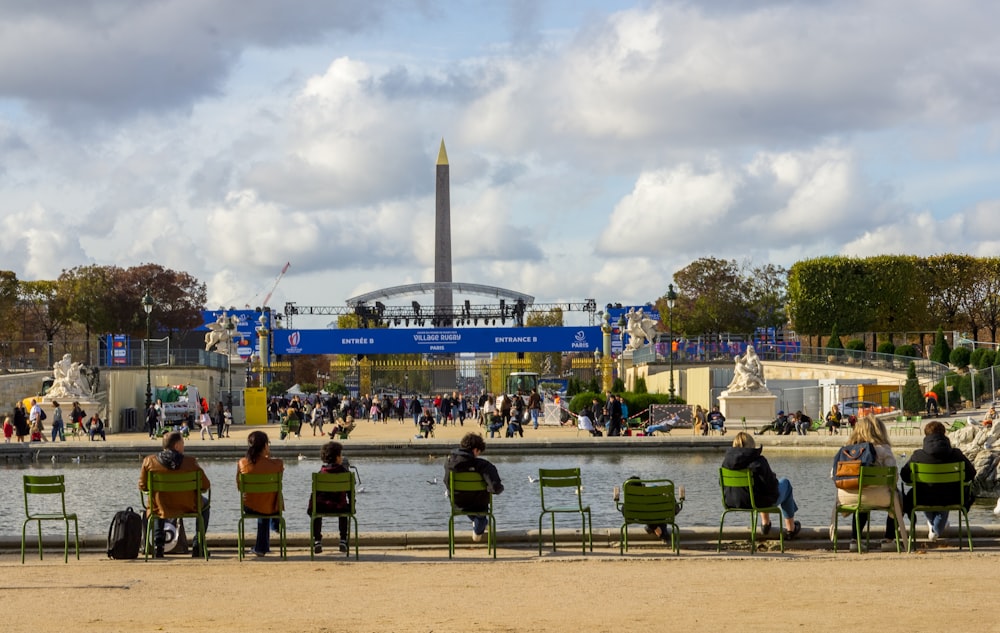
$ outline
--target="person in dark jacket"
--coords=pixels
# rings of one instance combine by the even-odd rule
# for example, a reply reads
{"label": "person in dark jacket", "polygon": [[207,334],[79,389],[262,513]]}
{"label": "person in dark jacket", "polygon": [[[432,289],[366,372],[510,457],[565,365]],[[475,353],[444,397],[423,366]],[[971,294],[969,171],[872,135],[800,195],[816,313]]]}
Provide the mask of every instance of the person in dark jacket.
{"label": "person in dark jacket", "polygon": [[[504,488],[497,470],[491,462],[479,457],[486,450],[486,443],[482,436],[474,433],[468,433],[462,439],[459,447],[450,454],[445,463],[445,486],[449,485],[451,472],[476,472],[481,474],[486,484],[487,491],[456,491],[454,500],[455,504],[464,511],[488,511],[491,494],[501,494]],[[473,515],[469,517],[473,524],[473,541],[480,542],[488,526],[488,518],[484,515]]]}
{"label": "person in dark jacket", "polygon": [[[739,432],[734,438],[732,447],[728,448],[721,466],[734,470],[750,470],[753,480],[754,497],[757,507],[780,506],[785,525],[785,538],[794,538],[801,530],[801,523],[793,518],[799,507],[794,500],[792,486],[788,479],[784,478],[779,479],[772,471],[760,448],[756,448],[753,438],[747,432]],[[723,492],[728,507],[751,508],[749,492],[746,488],[738,488],[726,487]],[[769,513],[761,513],[761,529],[764,536],[770,533],[771,525]]]}
{"label": "person in dark jacket", "polygon": [[[967,511],[975,499],[969,486],[976,474],[975,467],[962,451],[952,446],[946,434],[946,430],[943,424],[937,421],[932,421],[925,425],[924,432],[923,448],[914,451],[909,460],[899,471],[901,480],[908,484],[912,481],[911,463],[928,464],[964,463],[965,498],[964,505]],[[955,484],[921,484],[916,488],[917,500],[923,505],[954,505],[959,503],[961,491]],[[942,536],[947,525],[949,513],[945,512],[923,512],[928,522],[928,539],[933,542]],[[903,510],[907,515],[912,505],[912,494],[908,493],[904,497]]]}
{"label": "person in dark jacket", "polygon": [[[323,465],[318,472],[325,473],[348,473],[350,467],[347,461],[342,455],[343,447],[340,442],[328,442],[321,448],[321,458]],[[317,511],[325,513],[349,512],[351,504],[350,494],[346,492],[316,492]],[[349,548],[349,519],[346,515],[338,517],[340,538],[339,547],[339,552],[347,552]],[[314,541],[315,553],[322,553],[322,517],[317,517],[312,520],[312,534]],[[312,495],[310,497],[306,512],[311,515],[313,511],[312,502]]]}

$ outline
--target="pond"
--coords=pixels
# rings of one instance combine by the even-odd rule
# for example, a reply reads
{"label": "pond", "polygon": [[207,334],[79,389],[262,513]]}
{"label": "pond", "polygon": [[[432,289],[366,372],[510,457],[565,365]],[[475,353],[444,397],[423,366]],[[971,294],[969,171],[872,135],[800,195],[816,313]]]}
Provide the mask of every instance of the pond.
{"label": "pond", "polygon": [[[539,467],[557,468],[580,467],[584,483],[583,503],[591,505],[594,529],[620,527],[620,518],[612,499],[612,489],[634,474],[646,478],[668,478],[685,487],[687,500],[677,523],[682,527],[717,527],[722,510],[717,474],[722,452],[689,454],[565,455],[492,456],[507,489],[495,498],[495,513],[500,531],[537,529],[540,506],[537,485],[529,480],[537,477]],[[443,480],[444,454],[416,460],[372,457],[352,460],[360,475],[360,492],[357,502],[360,532],[446,531],[448,507]],[[22,474],[65,474],[67,482],[67,507],[79,515],[81,534],[106,534],[113,513],[128,506],[140,507],[138,488],[139,462],[98,464],[42,464],[0,467],[0,497],[8,511],[0,514],[0,535],[19,535],[23,519]],[[829,526],[835,489],[829,477],[832,456],[804,455],[777,452],[768,458],[777,475],[790,478],[800,510],[797,517],[805,527]],[[235,461],[201,460],[212,483],[212,509],[210,532],[235,532],[239,516]],[[289,532],[308,532],[307,511],[312,475],[321,465],[317,459],[287,460],[284,479],[285,515]],[[970,515],[972,523],[991,524],[998,520],[992,515],[993,499],[974,505]],[[557,518],[557,527],[572,528],[579,525],[570,515]]]}

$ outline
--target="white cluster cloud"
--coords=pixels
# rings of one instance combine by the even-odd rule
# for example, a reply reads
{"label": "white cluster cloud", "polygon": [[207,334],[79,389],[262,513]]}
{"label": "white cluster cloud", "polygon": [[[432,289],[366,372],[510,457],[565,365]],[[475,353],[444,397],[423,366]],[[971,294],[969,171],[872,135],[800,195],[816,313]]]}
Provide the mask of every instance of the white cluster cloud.
{"label": "white cluster cloud", "polygon": [[[264,294],[285,262],[293,264],[271,302],[334,305],[364,290],[433,279],[434,164],[442,137],[450,155],[454,279],[518,289],[544,301],[650,302],[663,293],[673,272],[702,256],[783,263],[825,254],[996,252],[1000,237],[992,219],[1000,204],[994,182],[1000,145],[1000,47],[992,33],[1000,8],[973,2],[713,3],[662,2],[597,13],[544,3],[512,3],[504,21],[479,20],[448,6],[414,2],[273,3],[262,1],[124,3],[117,0],[9,5],[0,8],[0,244],[11,255],[2,265],[26,279],[56,277],[61,269],[93,262],[128,266],[150,261],[187,271],[209,284],[209,305],[249,303]],[[471,30],[481,39],[476,49],[448,48],[449,34]]]}

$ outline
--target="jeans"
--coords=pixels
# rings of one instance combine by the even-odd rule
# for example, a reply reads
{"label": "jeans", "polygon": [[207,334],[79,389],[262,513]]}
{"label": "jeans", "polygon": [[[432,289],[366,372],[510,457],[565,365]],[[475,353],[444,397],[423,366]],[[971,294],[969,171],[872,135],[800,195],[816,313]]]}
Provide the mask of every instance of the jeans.
{"label": "jeans", "polygon": [[927,521],[931,523],[934,533],[940,536],[942,536],[949,517],[949,512],[946,511],[942,512],[924,512],[924,515]]}
{"label": "jeans", "polygon": [[793,492],[791,482],[786,478],[781,478],[778,482],[778,487],[779,493],[778,498],[775,504],[780,507],[783,518],[788,519],[793,519],[798,508],[793,496]]}
{"label": "jeans", "polygon": [[536,430],[538,429],[539,409],[530,409],[530,413],[534,429]]}
{"label": "jeans", "polygon": [[65,441],[64,430],[64,422],[54,422],[52,426],[51,433],[51,438],[54,443],[56,441],[57,437],[63,441]]}
{"label": "jeans", "polygon": [[795,425],[798,435],[808,435],[809,429],[810,431],[811,424],[807,422],[800,422]]}
{"label": "jeans", "polygon": [[[280,530],[280,523],[278,518],[259,518],[257,521],[257,530],[254,551],[260,553],[268,553],[270,550],[270,529]],[[248,508],[245,508],[246,512],[254,512]]]}
{"label": "jeans", "polygon": [[473,532],[476,534],[484,534],[488,527],[488,516],[469,516],[469,518],[473,524]]}
{"label": "jeans", "polygon": [[664,432],[669,433],[673,427],[671,424],[666,423],[657,424],[648,426],[645,430],[645,435],[652,435],[653,432]]}

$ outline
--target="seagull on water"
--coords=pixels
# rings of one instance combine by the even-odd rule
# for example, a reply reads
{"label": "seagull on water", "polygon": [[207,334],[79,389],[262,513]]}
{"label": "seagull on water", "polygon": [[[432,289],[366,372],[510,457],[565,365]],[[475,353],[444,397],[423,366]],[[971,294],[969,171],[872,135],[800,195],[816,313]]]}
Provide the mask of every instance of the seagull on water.
{"label": "seagull on water", "polygon": [[531,483],[536,483],[540,480],[537,478],[533,478],[530,474],[528,477],[528,481]]}
{"label": "seagull on water", "polygon": [[432,480],[428,480],[425,482],[431,485],[436,485],[438,484],[438,480],[436,477]]}

